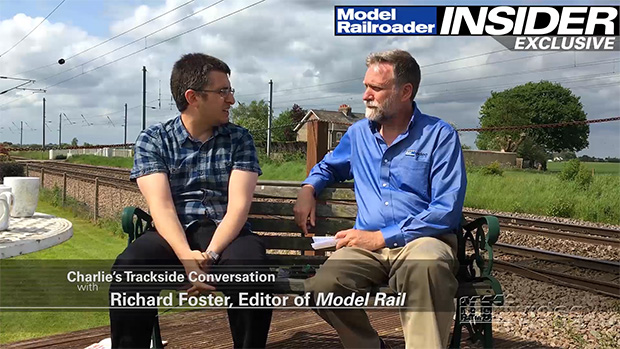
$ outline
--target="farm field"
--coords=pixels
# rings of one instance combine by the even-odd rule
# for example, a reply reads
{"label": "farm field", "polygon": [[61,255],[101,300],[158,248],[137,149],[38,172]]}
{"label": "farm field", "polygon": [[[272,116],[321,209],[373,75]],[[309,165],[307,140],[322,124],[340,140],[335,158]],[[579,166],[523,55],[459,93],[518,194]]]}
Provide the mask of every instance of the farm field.
{"label": "farm field", "polygon": [[[581,162],[587,167],[594,170],[595,175],[598,174],[605,174],[620,175],[620,163],[593,162]],[[560,172],[564,166],[568,162],[547,162],[547,168],[549,172]]]}

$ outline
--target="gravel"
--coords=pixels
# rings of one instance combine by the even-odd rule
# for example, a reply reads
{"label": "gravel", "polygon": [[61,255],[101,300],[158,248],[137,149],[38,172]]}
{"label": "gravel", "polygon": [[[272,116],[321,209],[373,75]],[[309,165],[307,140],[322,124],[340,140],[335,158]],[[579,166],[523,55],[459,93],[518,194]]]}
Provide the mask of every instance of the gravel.
{"label": "gravel", "polygon": [[498,242],[515,245],[574,255],[585,257],[615,261],[620,261],[620,249],[610,246],[606,246],[581,242],[577,242],[561,239],[517,233],[507,230],[501,229],[501,231]]}
{"label": "gravel", "polygon": [[495,271],[494,274],[502,285],[506,299],[506,305],[494,309],[494,332],[500,332],[520,337],[525,340],[530,341],[534,340],[548,346],[563,348],[620,348],[620,300],[610,297],[599,295],[584,291],[527,279],[510,273]]}
{"label": "gravel", "polygon": [[544,216],[526,213],[522,213],[506,212],[490,210],[470,208],[466,207],[465,206],[465,210],[477,213],[496,215],[500,215],[518,218],[541,219],[550,222],[573,224],[577,224],[590,227],[605,228],[615,229],[620,231],[620,225],[615,225],[606,223],[602,223],[586,221],[570,218],[555,217],[549,216]]}

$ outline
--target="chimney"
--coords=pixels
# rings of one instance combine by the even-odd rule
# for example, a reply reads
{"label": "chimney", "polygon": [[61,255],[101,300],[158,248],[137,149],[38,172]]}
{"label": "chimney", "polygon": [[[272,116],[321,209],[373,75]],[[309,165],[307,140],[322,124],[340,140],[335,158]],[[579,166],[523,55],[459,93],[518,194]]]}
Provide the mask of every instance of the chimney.
{"label": "chimney", "polygon": [[338,110],[338,111],[343,113],[348,116],[351,116],[351,108],[350,106],[346,104],[341,104]]}

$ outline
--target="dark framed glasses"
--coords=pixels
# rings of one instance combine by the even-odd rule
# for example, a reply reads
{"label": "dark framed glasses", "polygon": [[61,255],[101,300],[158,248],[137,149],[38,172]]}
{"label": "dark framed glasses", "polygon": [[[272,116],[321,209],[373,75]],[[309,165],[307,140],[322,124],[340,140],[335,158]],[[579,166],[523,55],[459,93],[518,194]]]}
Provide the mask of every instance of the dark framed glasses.
{"label": "dark framed glasses", "polygon": [[191,88],[191,90],[193,90],[197,92],[212,92],[217,93],[223,98],[225,98],[229,95],[233,95],[234,97],[235,89],[231,87],[228,87],[224,88],[211,90],[197,89]]}

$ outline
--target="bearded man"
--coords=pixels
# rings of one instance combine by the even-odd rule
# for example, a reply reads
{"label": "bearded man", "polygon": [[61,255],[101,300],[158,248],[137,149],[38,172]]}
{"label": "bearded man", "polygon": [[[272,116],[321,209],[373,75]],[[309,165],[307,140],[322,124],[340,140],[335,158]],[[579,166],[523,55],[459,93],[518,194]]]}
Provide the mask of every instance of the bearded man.
{"label": "bearded man", "polygon": [[[333,183],[353,179],[358,209],[355,227],[337,233],[337,249],[312,278],[308,278],[304,287],[316,297],[320,292],[346,295],[362,293],[377,285],[387,283],[394,291],[406,294],[405,306],[399,310],[407,348],[438,348],[447,346],[454,312],[454,298],[458,285],[455,275],[458,269],[457,242],[466,187],[466,173],[458,134],[446,121],[421,113],[414,99],[420,84],[420,67],[407,51],[395,50],[369,55],[366,62],[368,68],[364,79],[365,91],[363,96],[366,106],[366,120],[360,120],[349,128],[336,148],[314,167],[300,189],[294,211],[297,224],[307,233],[308,224],[315,225],[316,198],[325,187]],[[337,331],[345,348],[380,348],[386,346],[371,325],[364,309],[323,309],[314,310]]]}

